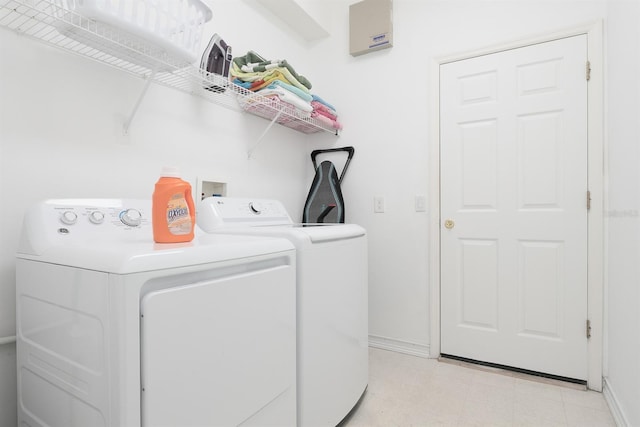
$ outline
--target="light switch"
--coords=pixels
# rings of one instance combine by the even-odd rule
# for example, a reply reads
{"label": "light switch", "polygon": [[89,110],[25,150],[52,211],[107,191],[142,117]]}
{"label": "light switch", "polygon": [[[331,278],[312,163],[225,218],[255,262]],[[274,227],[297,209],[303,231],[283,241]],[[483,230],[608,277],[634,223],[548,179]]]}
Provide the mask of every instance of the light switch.
{"label": "light switch", "polygon": [[384,197],[382,196],[375,196],[374,199],[374,213],[384,213],[385,205]]}
{"label": "light switch", "polygon": [[425,212],[426,210],[426,197],[422,195],[416,195],[415,198],[415,211],[418,212]]}

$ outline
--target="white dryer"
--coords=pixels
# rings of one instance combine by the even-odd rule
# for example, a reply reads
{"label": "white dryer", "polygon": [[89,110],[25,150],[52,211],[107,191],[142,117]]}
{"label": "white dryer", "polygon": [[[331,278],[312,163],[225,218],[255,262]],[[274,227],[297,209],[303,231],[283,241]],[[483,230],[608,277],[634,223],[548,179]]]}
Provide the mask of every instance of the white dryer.
{"label": "white dryer", "polygon": [[365,229],[355,224],[294,224],[283,205],[277,200],[211,197],[203,200],[197,205],[196,222],[204,231],[211,233],[228,233],[286,238],[295,245],[297,253],[297,316],[298,368],[297,372],[298,408],[298,427],[336,426],[356,405],[368,385],[368,287],[367,242]]}
{"label": "white dryer", "polygon": [[152,237],[149,200],[101,200],[48,200],[27,211],[17,257],[17,335],[18,413],[20,426],[61,426],[72,427],[105,426],[292,426],[296,424],[295,249],[287,239],[198,234],[192,242],[176,244],[154,244]]}

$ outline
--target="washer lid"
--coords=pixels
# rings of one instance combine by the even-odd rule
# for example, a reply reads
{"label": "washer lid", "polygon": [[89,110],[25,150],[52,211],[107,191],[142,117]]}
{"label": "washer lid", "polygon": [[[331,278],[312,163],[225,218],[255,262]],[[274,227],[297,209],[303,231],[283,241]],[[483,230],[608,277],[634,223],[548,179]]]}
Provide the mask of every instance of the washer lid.
{"label": "washer lid", "polygon": [[197,225],[207,233],[223,233],[265,235],[269,236],[286,237],[298,244],[306,242],[316,243],[361,237],[366,235],[365,229],[355,224],[294,224],[280,201],[268,199],[230,198],[224,197],[209,197],[201,201],[197,206],[196,219]]}
{"label": "washer lid", "polygon": [[[298,236],[298,238],[307,239],[313,243],[350,239],[361,237],[366,235],[365,229],[358,225],[354,224],[302,224],[266,226],[250,227],[254,235],[259,235],[279,237],[283,237]],[[237,228],[232,228],[233,232],[236,232]]]}

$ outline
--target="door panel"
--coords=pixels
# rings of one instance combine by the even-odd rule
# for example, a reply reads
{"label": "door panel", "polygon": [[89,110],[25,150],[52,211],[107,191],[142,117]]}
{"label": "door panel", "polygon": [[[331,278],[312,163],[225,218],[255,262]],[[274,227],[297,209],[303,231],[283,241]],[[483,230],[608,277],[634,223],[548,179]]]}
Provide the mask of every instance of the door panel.
{"label": "door panel", "polygon": [[[586,36],[577,36],[441,65],[441,115],[441,217],[443,221],[441,236],[441,349],[442,353],[578,379],[587,379],[587,361],[585,327],[587,304],[587,216],[586,203],[587,181],[587,87],[584,73],[587,47]],[[453,220],[453,228],[443,226],[446,219]]]}
{"label": "door panel", "polygon": [[498,327],[498,306],[497,302],[498,284],[498,273],[497,269],[498,261],[497,240],[461,240],[461,266],[462,270],[461,315],[460,324],[469,327],[482,328],[486,330],[496,331]]}

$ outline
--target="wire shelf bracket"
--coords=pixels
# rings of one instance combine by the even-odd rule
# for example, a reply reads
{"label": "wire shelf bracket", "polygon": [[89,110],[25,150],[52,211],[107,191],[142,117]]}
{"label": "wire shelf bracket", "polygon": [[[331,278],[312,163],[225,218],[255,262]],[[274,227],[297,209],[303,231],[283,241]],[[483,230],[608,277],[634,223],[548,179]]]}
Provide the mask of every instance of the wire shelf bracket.
{"label": "wire shelf bracket", "polygon": [[277,121],[280,117],[282,115],[282,111],[279,111],[273,118],[262,133],[258,138],[254,144],[252,148],[249,149],[248,154],[248,159],[251,159],[254,151],[269,131],[271,128]]}
{"label": "wire shelf bracket", "polygon": [[129,134],[129,130],[133,120],[139,108],[142,101],[145,96],[150,85],[153,81],[157,71],[154,69],[151,73],[147,78],[141,93],[138,98],[128,118],[123,125],[123,135],[126,136]]}
{"label": "wire shelf bracket", "polygon": [[338,130],[326,123],[303,114],[285,103],[248,90],[218,75],[209,73],[168,54],[150,41],[137,37],[117,28],[105,28],[96,21],[59,7],[54,0],[0,0],[0,27],[60,49],[112,67],[146,80],[144,87],[129,116],[123,124],[123,133],[127,134],[151,83],[155,83],[203,99],[208,102],[239,112],[244,112],[261,117],[270,122],[249,152],[249,157],[275,123],[308,134],[323,131],[338,135]]}

